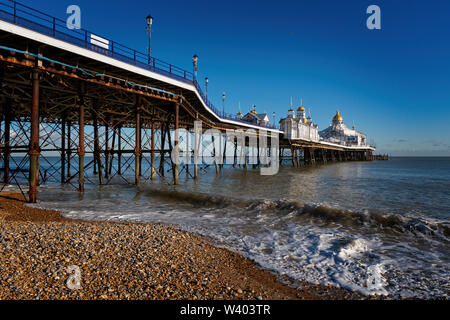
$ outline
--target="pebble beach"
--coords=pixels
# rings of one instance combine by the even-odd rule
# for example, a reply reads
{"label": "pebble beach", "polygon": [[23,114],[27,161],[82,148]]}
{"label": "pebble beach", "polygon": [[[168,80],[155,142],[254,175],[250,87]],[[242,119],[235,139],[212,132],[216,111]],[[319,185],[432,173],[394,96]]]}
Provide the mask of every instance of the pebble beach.
{"label": "pebble beach", "polygon": [[[56,211],[39,209],[26,206],[20,194],[1,192],[0,200],[0,299],[64,299],[87,300],[146,299],[186,299],[193,300],[216,299],[253,299],[257,300],[276,299],[366,299],[367,297],[345,289],[299,281],[294,282],[279,277],[258,267],[255,263],[234,252],[214,246],[200,236],[162,224],[135,223],[94,222],[66,219]],[[70,290],[67,283],[71,275],[68,268],[75,265],[80,271],[80,288]]]}

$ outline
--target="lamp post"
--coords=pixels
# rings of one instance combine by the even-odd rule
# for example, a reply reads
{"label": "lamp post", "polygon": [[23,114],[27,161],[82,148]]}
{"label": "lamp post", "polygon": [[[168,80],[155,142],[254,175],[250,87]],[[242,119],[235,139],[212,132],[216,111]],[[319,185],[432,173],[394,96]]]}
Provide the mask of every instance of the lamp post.
{"label": "lamp post", "polygon": [[148,15],[146,19],[147,21],[147,29],[149,36],[148,56],[149,65],[150,63],[151,65],[151,31],[152,33],[151,28],[153,21],[153,17],[150,15]]}
{"label": "lamp post", "polygon": [[223,117],[225,117],[225,100],[226,96],[224,91],[222,95],[223,105]]}
{"label": "lamp post", "polygon": [[192,59],[193,63],[193,78],[194,82],[196,81],[197,77],[197,68],[198,56],[195,54]]}
{"label": "lamp post", "polygon": [[208,98],[208,84],[209,80],[207,76],[205,79],[205,84],[206,98]]}
{"label": "lamp post", "polygon": [[276,125],[275,120],[276,114],[274,111],[272,115],[273,115],[273,125],[275,126]]}

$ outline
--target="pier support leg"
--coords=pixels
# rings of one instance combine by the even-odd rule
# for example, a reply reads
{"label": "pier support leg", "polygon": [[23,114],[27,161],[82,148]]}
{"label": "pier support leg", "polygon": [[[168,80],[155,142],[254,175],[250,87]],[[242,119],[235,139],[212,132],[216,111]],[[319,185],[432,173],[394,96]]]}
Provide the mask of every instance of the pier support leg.
{"label": "pier support leg", "polygon": [[[113,140],[111,144],[111,149],[109,155],[109,168],[108,173],[111,178],[112,170],[112,165],[114,158],[114,147],[116,143],[116,132],[117,131],[113,130]],[[114,124],[113,127],[114,129]]]}
{"label": "pier support leg", "polygon": [[292,164],[292,165],[295,169],[296,166],[295,157],[295,152],[294,148],[291,147]]}
{"label": "pier support leg", "polygon": [[223,136],[225,137],[220,139],[222,140],[223,138],[224,143],[224,147],[222,160],[221,169],[223,170],[224,165],[226,161],[226,151],[227,143],[227,139],[226,135]]}
{"label": "pier support leg", "polygon": [[248,169],[247,160],[247,140],[249,140],[249,138],[244,136],[243,152],[244,168],[246,170]]}
{"label": "pier support leg", "polygon": [[161,137],[160,154],[160,161],[159,168],[160,174],[164,177],[164,165],[165,149],[164,151],[165,145],[165,137],[166,133],[165,132],[165,128],[163,124],[161,124],[160,129],[161,133]]}
{"label": "pier support leg", "polygon": [[71,167],[72,154],[71,131],[72,123],[73,122],[69,121],[67,123],[67,177],[70,177],[71,175]]}
{"label": "pier support leg", "polygon": [[139,186],[140,180],[140,171],[141,143],[141,121],[140,98],[138,95],[136,98],[135,112],[136,112],[135,142],[135,151],[134,149],[135,157],[135,184]]}
{"label": "pier support leg", "polygon": [[10,99],[9,101],[8,99],[6,106],[3,110],[4,116],[5,126],[4,141],[5,139],[4,148],[4,172],[3,181],[5,184],[9,184],[10,158],[11,151],[10,146],[10,135],[11,113],[11,108],[12,108]]}
{"label": "pier support leg", "polygon": [[284,154],[284,150],[285,149],[281,148],[279,150],[279,164],[281,167],[282,163]]}
{"label": "pier support leg", "polygon": [[178,134],[179,122],[179,103],[176,103],[175,110],[175,139],[174,143],[175,149],[175,153],[176,155],[174,161],[173,169],[174,185],[178,185],[178,179],[179,171],[178,173],[179,154],[178,150],[179,138]]}
{"label": "pier support leg", "polygon": [[152,119],[151,130],[151,179],[153,182],[155,175],[155,133],[154,122]]}
{"label": "pier support leg", "polygon": [[219,174],[219,169],[217,161],[217,156],[215,144],[215,140],[214,135],[211,136],[212,140],[213,148],[213,153],[214,161],[216,172],[216,176],[220,175]]}
{"label": "pier support leg", "polygon": [[40,154],[39,137],[39,83],[40,71],[36,69],[37,70],[33,70],[32,77],[32,95],[31,118],[31,130],[29,150],[30,161],[29,184],[29,203],[36,203],[38,194],[37,187],[39,175],[39,158]]}
{"label": "pier support leg", "polygon": [[84,170],[85,148],[84,140],[85,136],[84,137],[85,121],[85,102],[84,100],[85,86],[84,82],[81,82],[80,85],[79,109],[79,144],[78,148],[79,164],[79,177],[78,181],[79,185],[78,192],[84,192],[85,190],[84,184],[85,180],[84,174],[85,174]]}
{"label": "pier support leg", "polygon": [[201,136],[200,127],[201,126],[197,125],[197,121],[195,122],[194,123],[194,179],[198,179],[198,163],[199,151],[199,147],[200,141],[199,140]]}
{"label": "pier support leg", "polygon": [[61,121],[61,184],[65,184],[65,179],[66,151],[66,115],[63,115]]}
{"label": "pier support leg", "polygon": [[236,167],[237,163],[237,138],[234,138],[234,142],[233,140],[234,146],[234,154],[233,163],[233,167]]}
{"label": "pier support leg", "polygon": [[118,155],[118,160],[117,158],[118,164],[118,175],[121,175],[122,173],[122,148],[121,144],[122,140],[121,129],[122,129],[122,125],[119,125],[118,130],[118,151],[117,149]]}
{"label": "pier support leg", "polygon": [[[104,184],[103,183],[102,164],[100,152],[99,138],[98,129],[98,121],[97,116],[95,112],[93,112],[94,142],[94,161],[95,159],[94,166],[94,175],[98,174],[99,182],[100,185]],[[94,102],[94,108],[96,108],[96,102]]]}
{"label": "pier support leg", "polygon": [[186,174],[186,178],[188,178],[190,174],[189,169],[189,164],[191,160],[192,156],[190,149],[190,141],[189,143],[190,137],[190,131],[191,130],[187,129],[186,140],[186,153],[185,157],[186,161],[185,166]]}
{"label": "pier support leg", "polygon": [[105,173],[104,175],[105,179],[109,179],[109,169],[108,171],[109,165],[109,156],[110,152],[109,147],[109,127],[108,123],[105,123],[105,148],[104,152],[105,164],[104,169]]}

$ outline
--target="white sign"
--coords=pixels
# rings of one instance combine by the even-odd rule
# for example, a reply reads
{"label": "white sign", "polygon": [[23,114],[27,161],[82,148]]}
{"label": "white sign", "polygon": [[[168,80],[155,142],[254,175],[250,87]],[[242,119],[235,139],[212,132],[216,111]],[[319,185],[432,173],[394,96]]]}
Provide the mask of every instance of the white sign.
{"label": "white sign", "polygon": [[109,49],[109,40],[107,40],[103,38],[93,34],[91,34],[90,37],[90,43],[94,45],[98,46],[102,48],[110,50]]}

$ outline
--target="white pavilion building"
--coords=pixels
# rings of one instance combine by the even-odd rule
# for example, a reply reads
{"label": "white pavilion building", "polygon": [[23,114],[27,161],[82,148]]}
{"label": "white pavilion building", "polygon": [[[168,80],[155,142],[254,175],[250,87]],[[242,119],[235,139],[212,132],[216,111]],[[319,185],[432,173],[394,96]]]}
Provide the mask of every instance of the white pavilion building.
{"label": "white pavilion building", "polygon": [[291,140],[297,140],[295,139],[310,141],[319,141],[320,139],[318,131],[318,125],[313,123],[311,116],[306,117],[306,112],[301,102],[300,106],[297,110],[297,115],[292,108],[292,104],[288,112],[288,116],[280,120],[280,128],[284,133],[284,138]]}
{"label": "white pavilion building", "polygon": [[357,131],[354,125],[351,130],[344,124],[343,119],[338,109],[336,115],[333,117],[332,122],[329,127],[319,132],[320,138],[325,141],[329,142],[343,145],[348,146],[366,146],[366,135],[362,133]]}

